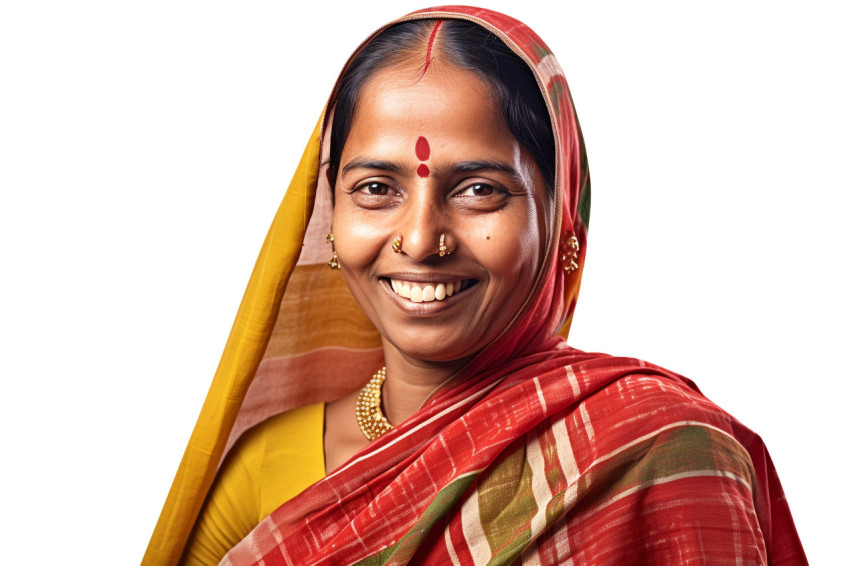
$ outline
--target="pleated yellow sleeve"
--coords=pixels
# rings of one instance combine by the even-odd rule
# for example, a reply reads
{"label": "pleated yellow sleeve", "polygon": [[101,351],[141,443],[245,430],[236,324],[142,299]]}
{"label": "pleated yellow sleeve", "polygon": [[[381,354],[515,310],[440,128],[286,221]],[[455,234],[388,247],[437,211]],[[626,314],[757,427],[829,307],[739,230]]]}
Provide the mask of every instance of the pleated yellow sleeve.
{"label": "pleated yellow sleeve", "polygon": [[276,508],[297,495],[307,487],[325,476],[323,445],[324,402],[295,409],[271,418],[246,432],[227,456],[213,484],[186,546],[181,564],[189,566],[218,564],[223,556]]}

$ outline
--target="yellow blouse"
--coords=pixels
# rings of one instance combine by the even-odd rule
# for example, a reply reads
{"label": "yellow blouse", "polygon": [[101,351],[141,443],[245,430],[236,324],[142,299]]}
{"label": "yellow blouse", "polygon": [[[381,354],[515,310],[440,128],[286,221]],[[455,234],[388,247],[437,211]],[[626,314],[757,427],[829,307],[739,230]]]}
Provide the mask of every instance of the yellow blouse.
{"label": "yellow blouse", "polygon": [[323,445],[324,402],[303,407],[275,416],[247,431],[230,451],[216,477],[185,548],[181,564],[194,565],[218,564],[223,556],[267,516],[282,504],[325,476]]}

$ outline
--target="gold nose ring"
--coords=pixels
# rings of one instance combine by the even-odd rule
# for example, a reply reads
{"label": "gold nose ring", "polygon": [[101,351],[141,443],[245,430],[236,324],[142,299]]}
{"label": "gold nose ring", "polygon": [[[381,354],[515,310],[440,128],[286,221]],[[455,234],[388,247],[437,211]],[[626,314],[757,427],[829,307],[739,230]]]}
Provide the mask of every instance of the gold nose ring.
{"label": "gold nose ring", "polygon": [[444,233],[440,235],[439,244],[439,257],[443,257],[450,254],[446,245],[445,240],[445,235]]}
{"label": "gold nose ring", "polygon": [[403,235],[399,235],[396,239],[393,240],[392,245],[392,249],[394,253],[402,253]]}

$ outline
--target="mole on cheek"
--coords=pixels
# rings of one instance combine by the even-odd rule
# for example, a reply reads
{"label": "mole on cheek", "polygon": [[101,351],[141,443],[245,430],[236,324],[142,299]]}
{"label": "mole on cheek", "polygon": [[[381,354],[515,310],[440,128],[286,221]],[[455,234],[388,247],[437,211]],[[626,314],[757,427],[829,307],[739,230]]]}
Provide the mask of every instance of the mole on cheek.
{"label": "mole on cheek", "polygon": [[[425,161],[429,159],[430,155],[430,146],[427,140],[424,136],[420,136],[415,145],[415,154],[420,161]],[[429,176],[430,172],[429,168],[425,163],[421,163],[417,169],[417,173],[419,176],[424,178]]]}

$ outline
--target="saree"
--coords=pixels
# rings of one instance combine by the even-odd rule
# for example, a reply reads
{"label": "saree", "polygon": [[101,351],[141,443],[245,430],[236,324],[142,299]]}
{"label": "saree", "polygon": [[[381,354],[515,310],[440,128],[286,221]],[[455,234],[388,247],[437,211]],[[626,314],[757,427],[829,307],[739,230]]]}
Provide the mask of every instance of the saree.
{"label": "saree", "polygon": [[[778,478],[761,439],[704,397],[688,379],[641,360],[581,352],[567,345],[586,251],[591,183],[582,136],[564,75],[550,50],[534,32],[516,20],[489,10],[452,6],[418,11],[379,29],[407,19],[464,19],[487,28],[524,60],[535,75],[550,114],[557,152],[554,201],[543,258],[530,293],[507,327],[457,373],[432,392],[413,416],[376,440],[335,471],[274,511],[222,560],[222,564],[673,564],[690,563],[799,564],[806,562]],[[327,268],[332,193],[325,177],[329,105],[318,122],[262,248],[221,361],[142,564],[176,564],[224,455],[244,431],[275,414],[316,401],[336,399],[362,386],[382,361],[380,337],[351,296],[338,274]],[[565,271],[566,243],[574,236],[579,243],[575,271]]]}

